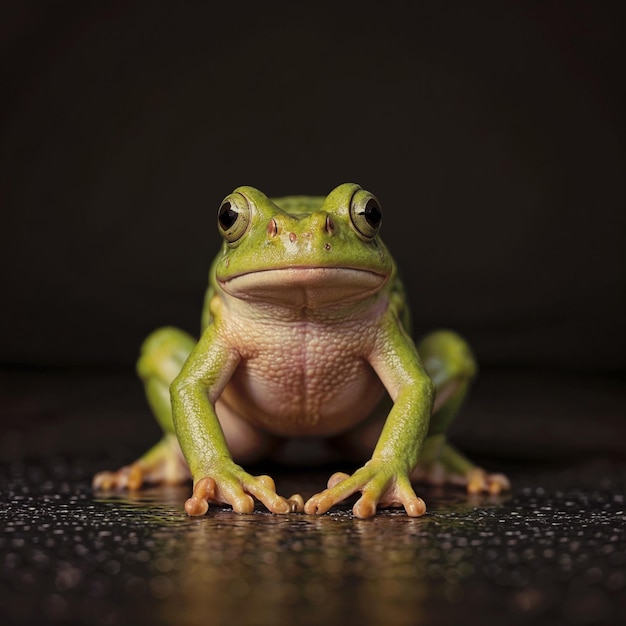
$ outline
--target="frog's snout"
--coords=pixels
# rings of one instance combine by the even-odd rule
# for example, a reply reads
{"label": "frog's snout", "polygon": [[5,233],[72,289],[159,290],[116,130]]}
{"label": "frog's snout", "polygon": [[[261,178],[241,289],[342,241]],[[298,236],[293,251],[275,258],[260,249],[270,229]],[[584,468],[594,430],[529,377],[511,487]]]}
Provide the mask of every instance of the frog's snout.
{"label": "frog's snout", "polygon": [[325,230],[328,234],[332,234],[334,232],[335,226],[331,216],[330,215],[326,215],[325,224]]}
{"label": "frog's snout", "polygon": [[301,235],[304,239],[310,239],[316,231],[321,231],[329,235],[333,234],[336,228],[335,224],[331,216],[324,212],[318,212],[307,217],[307,220],[309,228],[300,231],[299,233],[288,224],[282,224],[282,219],[280,221],[273,217],[268,221],[266,230],[269,238],[274,238],[284,232],[291,243],[295,243]]}
{"label": "frog's snout", "polygon": [[267,232],[268,236],[272,238],[275,237],[278,233],[278,225],[275,219],[276,218],[271,218],[268,223],[267,228]]}

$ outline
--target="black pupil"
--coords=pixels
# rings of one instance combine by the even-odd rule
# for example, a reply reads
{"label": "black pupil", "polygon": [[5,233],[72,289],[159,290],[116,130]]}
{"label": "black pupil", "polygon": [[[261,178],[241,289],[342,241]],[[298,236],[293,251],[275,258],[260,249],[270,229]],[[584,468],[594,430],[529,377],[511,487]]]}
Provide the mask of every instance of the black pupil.
{"label": "black pupil", "polygon": [[367,222],[374,228],[377,228],[380,224],[382,216],[381,213],[380,208],[377,203],[374,199],[369,199],[366,205],[363,213]]}
{"label": "black pupil", "polygon": [[218,219],[220,224],[224,230],[230,229],[236,221],[239,215],[236,211],[231,208],[232,207],[231,203],[227,201],[222,204],[219,211]]}

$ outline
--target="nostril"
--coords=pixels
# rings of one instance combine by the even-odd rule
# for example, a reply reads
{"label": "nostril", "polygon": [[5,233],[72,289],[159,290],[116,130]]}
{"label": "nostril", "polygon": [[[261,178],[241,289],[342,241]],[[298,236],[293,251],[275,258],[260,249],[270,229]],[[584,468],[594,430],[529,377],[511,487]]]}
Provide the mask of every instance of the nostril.
{"label": "nostril", "polygon": [[294,243],[297,239],[297,237],[296,233],[292,232],[289,233],[289,238],[290,242]]}
{"label": "nostril", "polygon": [[277,235],[278,231],[278,226],[275,219],[271,218],[267,226],[267,233],[270,237],[274,237]]}
{"label": "nostril", "polygon": [[334,230],[335,226],[331,216],[329,214],[326,218],[325,225],[325,229],[330,235]]}

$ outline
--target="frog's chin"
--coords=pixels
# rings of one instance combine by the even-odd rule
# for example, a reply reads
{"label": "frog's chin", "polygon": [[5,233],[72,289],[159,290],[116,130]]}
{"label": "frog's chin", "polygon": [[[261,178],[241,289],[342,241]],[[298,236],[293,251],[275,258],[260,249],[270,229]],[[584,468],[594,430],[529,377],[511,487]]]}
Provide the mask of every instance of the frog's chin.
{"label": "frog's chin", "polygon": [[261,302],[296,308],[310,307],[315,308],[353,302],[369,297],[381,289],[387,280],[388,276],[368,270],[349,268],[298,267],[262,270],[241,274],[226,280],[217,281],[225,292],[238,299]]}

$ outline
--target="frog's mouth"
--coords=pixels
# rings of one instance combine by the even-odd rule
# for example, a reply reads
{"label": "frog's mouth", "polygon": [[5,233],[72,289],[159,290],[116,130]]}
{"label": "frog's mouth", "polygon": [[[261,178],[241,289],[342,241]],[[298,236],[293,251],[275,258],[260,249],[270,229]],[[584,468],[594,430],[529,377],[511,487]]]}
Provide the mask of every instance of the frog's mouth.
{"label": "frog's mouth", "polygon": [[309,307],[313,308],[358,301],[372,295],[381,289],[389,276],[368,270],[343,267],[286,267],[288,268],[260,270],[237,275],[228,279],[218,281],[225,292],[239,299],[271,303],[296,308]]}

